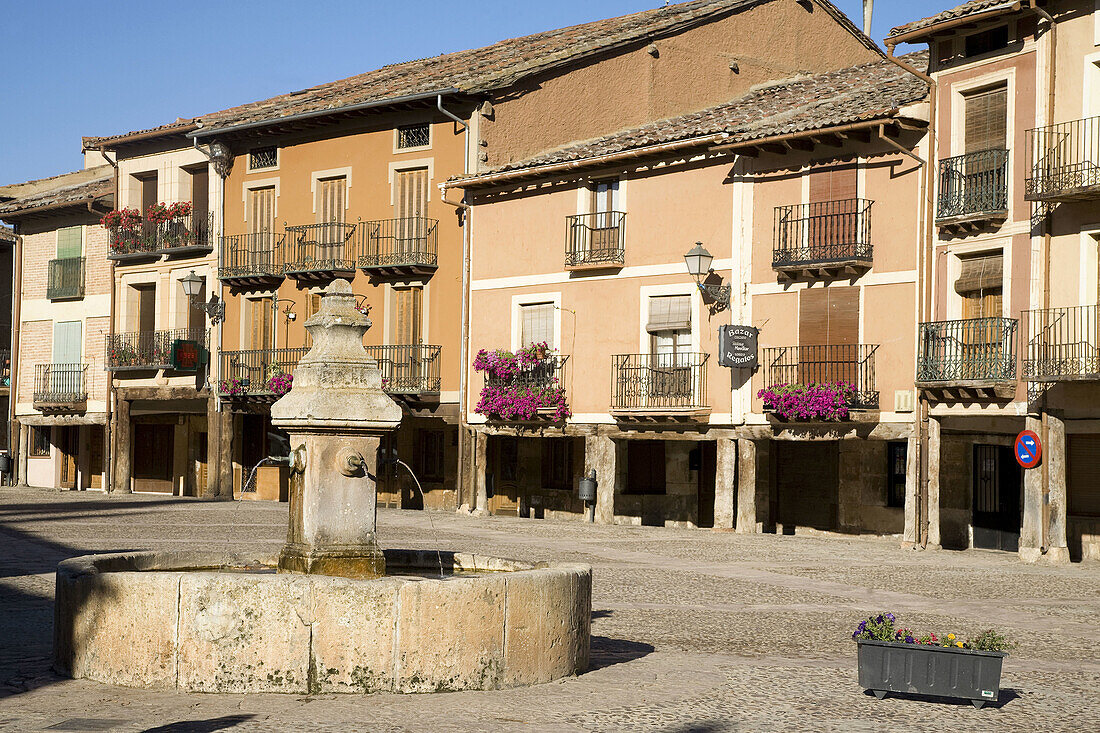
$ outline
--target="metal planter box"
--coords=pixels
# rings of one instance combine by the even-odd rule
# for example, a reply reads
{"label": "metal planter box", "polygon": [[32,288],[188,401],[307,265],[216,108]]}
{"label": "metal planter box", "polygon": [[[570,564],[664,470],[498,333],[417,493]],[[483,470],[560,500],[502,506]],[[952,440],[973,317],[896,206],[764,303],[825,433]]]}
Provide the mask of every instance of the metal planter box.
{"label": "metal planter box", "polygon": [[958,648],[868,640],[858,640],[858,673],[860,687],[870,690],[880,699],[888,692],[899,692],[969,699],[976,708],[998,700],[1001,671],[1005,652],[978,651]]}

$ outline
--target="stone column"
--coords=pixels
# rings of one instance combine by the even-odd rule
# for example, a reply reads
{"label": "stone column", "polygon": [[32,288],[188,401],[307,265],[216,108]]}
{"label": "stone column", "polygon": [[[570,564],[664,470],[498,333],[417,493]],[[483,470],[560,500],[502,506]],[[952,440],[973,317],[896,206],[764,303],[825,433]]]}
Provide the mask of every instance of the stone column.
{"label": "stone column", "polygon": [[716,442],[716,464],[714,498],[714,528],[730,529],[735,527],[737,510],[736,504],[737,496],[736,478],[737,470],[737,444],[733,439],[718,438]]}
{"label": "stone column", "polygon": [[1043,461],[1047,463],[1048,497],[1048,515],[1047,560],[1054,563],[1066,563],[1070,562],[1067,538],[1067,520],[1066,449],[1065,425],[1061,414],[1048,413],[1046,441],[1043,447]]}
{"label": "stone column", "polygon": [[473,510],[474,514],[480,516],[488,515],[487,476],[487,442],[488,438],[487,434],[481,431],[476,431],[474,435],[474,482],[476,493],[476,501]]}
{"label": "stone column", "polygon": [[[1024,469],[1024,491],[1022,524],[1018,550],[1020,560],[1031,563],[1037,562],[1041,558],[1043,501],[1042,468]],[[1037,434],[1041,434],[1042,425],[1040,416],[1028,415],[1024,426]],[[1049,456],[1044,456],[1044,460],[1049,460]],[[1047,446],[1043,446],[1045,452]]]}
{"label": "stone column", "polygon": [[214,498],[232,500],[233,496],[234,473],[233,466],[233,445],[236,438],[234,428],[235,423],[233,413],[227,410],[216,413],[219,417],[219,440],[217,446],[218,455],[217,460],[219,471],[214,489]]}
{"label": "stone column", "polygon": [[942,452],[941,425],[940,418],[930,417],[928,423],[928,432],[927,489],[928,495],[927,499],[928,549],[941,549],[941,527],[940,496],[941,480],[940,471]]}
{"label": "stone column", "polygon": [[115,446],[113,453],[115,470],[112,491],[116,493],[132,493],[132,455],[131,442],[132,430],[130,414],[130,401],[120,398],[116,402],[116,409],[114,413],[115,426],[113,431]]}
{"label": "stone column", "polygon": [[[211,397],[208,401],[207,407],[206,424],[207,443],[205,455],[198,458],[206,462],[207,474],[207,484],[204,491],[208,494],[214,494],[220,482],[220,448],[222,435],[220,428],[220,415],[216,409],[216,397]],[[205,495],[201,492],[195,493],[200,496]]]}
{"label": "stone column", "polygon": [[27,486],[27,465],[28,455],[30,426],[20,423],[18,429],[18,474],[16,483],[20,486]]}
{"label": "stone column", "polygon": [[614,524],[614,497],[617,480],[617,454],[615,441],[607,436],[596,435],[585,437],[585,471],[595,469],[597,478],[597,498],[595,510],[595,522],[602,524]]}
{"label": "stone column", "polygon": [[915,424],[914,429],[907,441],[906,470],[903,543],[910,545],[916,545],[920,539],[917,524],[918,506],[920,498],[919,489],[919,467],[920,463],[919,442]]}
{"label": "stone column", "polygon": [[736,529],[737,533],[759,533],[771,524],[770,509],[770,441],[760,440],[738,439],[737,444],[737,508]]}

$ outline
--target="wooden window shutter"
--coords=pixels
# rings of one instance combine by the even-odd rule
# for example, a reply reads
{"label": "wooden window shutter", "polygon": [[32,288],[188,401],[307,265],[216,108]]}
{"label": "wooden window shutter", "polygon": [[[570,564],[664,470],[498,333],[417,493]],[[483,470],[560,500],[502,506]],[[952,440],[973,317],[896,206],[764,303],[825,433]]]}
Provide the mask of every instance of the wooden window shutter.
{"label": "wooden window shutter", "polygon": [[322,179],[318,181],[318,194],[317,223],[343,222],[345,218],[346,204],[346,178],[341,176],[336,178]]}
{"label": "wooden window shutter", "polygon": [[143,212],[158,203],[158,179],[156,173],[147,177],[141,179],[142,201],[142,210]]}
{"label": "wooden window shutter", "polygon": [[394,184],[396,188],[395,192],[396,218],[402,219],[426,216],[428,187],[428,168],[415,169],[396,172]]}
{"label": "wooden window shutter", "polygon": [[274,186],[249,190],[249,216],[251,233],[268,232],[274,230],[274,205],[275,191]]}
{"label": "wooden window shutter", "polygon": [[1066,469],[1068,492],[1068,514],[1080,516],[1100,517],[1100,435],[1085,435],[1079,434],[1067,436],[1067,462]]}
{"label": "wooden window shutter", "polygon": [[206,222],[209,212],[209,166],[204,166],[191,171],[191,197],[194,222]]}
{"label": "wooden window shutter", "polygon": [[1005,149],[1007,128],[1007,86],[996,88],[965,96],[965,152],[969,153],[992,149]]}
{"label": "wooden window shutter", "polygon": [[832,345],[851,345],[858,344],[859,324],[859,287],[831,287],[819,289],[811,288],[801,291],[799,301],[799,344],[803,346]]}
{"label": "wooden window shutter", "polygon": [[251,319],[250,348],[254,350],[268,350],[272,347],[271,336],[272,300],[268,297],[250,299]]}
{"label": "wooden window shutter", "polygon": [[400,345],[415,345],[421,342],[421,302],[422,288],[418,287],[394,289],[395,300],[394,329],[394,343]]}
{"label": "wooden window shutter", "polygon": [[856,198],[858,185],[857,167],[851,165],[810,171],[809,177],[809,199],[810,203]]}

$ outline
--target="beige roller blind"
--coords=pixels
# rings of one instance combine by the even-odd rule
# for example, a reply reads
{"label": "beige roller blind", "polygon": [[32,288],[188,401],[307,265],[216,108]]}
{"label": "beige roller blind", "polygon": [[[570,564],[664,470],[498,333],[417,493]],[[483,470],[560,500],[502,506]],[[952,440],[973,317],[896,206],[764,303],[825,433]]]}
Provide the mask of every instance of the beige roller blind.
{"label": "beige roller blind", "polygon": [[520,308],[521,324],[521,346],[525,347],[532,344],[545,342],[553,348],[555,341],[554,314],[554,303],[549,303],[522,304]]}
{"label": "beige roller blind", "polygon": [[344,222],[346,207],[346,177],[340,177],[318,180],[317,194],[318,198],[316,209],[318,223]]}
{"label": "beige roller blind", "polygon": [[691,326],[690,301],[690,295],[670,295],[666,296],[653,296],[649,298],[648,318],[646,326],[646,330],[651,333],[676,330],[690,330]]}
{"label": "beige roller blind", "polygon": [[271,346],[271,335],[272,301],[270,297],[249,299],[251,329],[250,330],[250,348],[256,350],[269,350]]}
{"label": "beige roller blind", "polygon": [[998,254],[968,258],[961,260],[961,269],[959,278],[955,281],[955,289],[957,293],[964,294],[975,291],[986,291],[994,288],[1001,289],[1003,280],[1003,255]]}
{"label": "beige roller blind", "polygon": [[1004,149],[1006,145],[1007,117],[1007,88],[1003,86],[965,96],[965,152],[969,153],[992,149]]}
{"label": "beige roller blind", "polygon": [[395,213],[397,218],[424,217],[427,208],[428,187],[428,168],[419,168],[395,172]]}
{"label": "beige roller blind", "polygon": [[421,314],[422,288],[418,287],[394,289],[395,305],[393,324],[393,343],[399,345],[415,345],[421,343]]}

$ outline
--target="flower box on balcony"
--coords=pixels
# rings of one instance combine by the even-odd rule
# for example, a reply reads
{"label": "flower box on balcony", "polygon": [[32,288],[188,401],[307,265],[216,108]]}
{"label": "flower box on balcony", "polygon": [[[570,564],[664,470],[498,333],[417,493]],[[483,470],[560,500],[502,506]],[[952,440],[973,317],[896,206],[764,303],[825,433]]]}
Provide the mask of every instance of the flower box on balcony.
{"label": "flower box on balcony", "polygon": [[849,410],[856,397],[856,391],[853,385],[845,383],[804,385],[794,384],[779,384],[761,389],[756,396],[763,401],[763,409],[781,420],[823,421],[840,421],[849,419],[850,414]]}
{"label": "flower box on balcony", "polygon": [[565,390],[560,383],[559,377],[567,358],[555,356],[545,342],[512,352],[498,349],[493,351],[480,350],[474,362],[474,368],[484,373],[485,380],[475,412],[493,419],[511,422],[529,422],[548,419],[554,422],[564,422],[571,414],[568,405]]}

